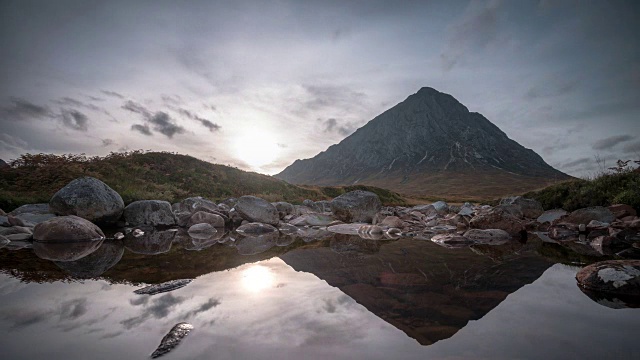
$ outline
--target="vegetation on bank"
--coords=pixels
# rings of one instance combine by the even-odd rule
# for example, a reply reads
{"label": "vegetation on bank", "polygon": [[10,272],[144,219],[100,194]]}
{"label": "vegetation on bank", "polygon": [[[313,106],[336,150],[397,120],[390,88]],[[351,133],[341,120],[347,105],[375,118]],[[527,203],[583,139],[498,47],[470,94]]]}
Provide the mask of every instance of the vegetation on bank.
{"label": "vegetation on bank", "polygon": [[334,195],[357,189],[367,190],[377,193],[385,205],[400,205],[405,203],[400,195],[387,190],[367,186],[337,187],[302,187],[293,185],[266,175],[244,171],[228,166],[208,163],[190,156],[163,152],[129,151],[131,152],[112,153],[103,157],[89,157],[82,155],[25,154],[10,163],[11,167],[0,169],[0,208],[9,211],[23,204],[48,202],[52,195],[72,180],[84,176],[91,176],[102,180],[121,195],[126,204],[137,200],[154,199],[175,202],[191,196],[200,196],[218,201],[231,197],[246,195],[255,195],[270,201],[286,201],[297,204],[306,199],[318,200],[331,199]]}
{"label": "vegetation on bank", "polygon": [[577,209],[593,206],[608,206],[614,204],[627,204],[640,212],[640,173],[638,169],[633,170],[625,168],[612,168],[613,172],[602,174],[592,179],[578,179],[550,186],[541,190],[529,192],[523,195],[540,201],[545,209],[561,208],[568,211],[573,211]]}

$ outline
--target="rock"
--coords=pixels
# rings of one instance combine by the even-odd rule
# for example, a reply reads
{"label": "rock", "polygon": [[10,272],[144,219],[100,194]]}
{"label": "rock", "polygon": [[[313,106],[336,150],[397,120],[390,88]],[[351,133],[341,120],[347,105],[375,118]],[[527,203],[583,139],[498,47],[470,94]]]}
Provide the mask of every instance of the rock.
{"label": "rock", "polygon": [[429,204],[425,204],[427,205],[418,205],[411,208],[406,211],[410,214],[414,212],[417,212],[421,214],[426,216],[430,216],[438,214],[438,212],[434,206],[435,205]]}
{"label": "rock", "polygon": [[299,229],[295,226],[287,223],[279,223],[277,227],[279,232],[283,234],[295,234],[298,230]]}
{"label": "rock", "polygon": [[477,243],[488,244],[496,245],[505,243],[511,240],[511,236],[506,231],[499,229],[471,229],[466,231],[463,236]]}
{"label": "rock", "polygon": [[183,249],[190,251],[200,251],[208,248],[220,242],[224,237],[226,233],[223,231],[219,231],[208,224],[197,224],[196,226],[206,226],[214,232],[187,232],[181,229],[175,235],[173,243],[179,243]]}
{"label": "rock", "polygon": [[315,212],[322,212],[322,211],[315,203],[315,202],[309,199],[305,199],[302,203],[302,205],[307,207],[311,209]]}
{"label": "rock", "polygon": [[612,260],[608,261],[598,262],[585,267],[576,274],[576,278],[580,286],[593,291],[624,295],[640,296],[640,260]]}
{"label": "rock", "polygon": [[486,229],[500,229],[505,231],[512,236],[521,235],[525,230],[523,225],[517,218],[505,211],[499,208],[495,208],[488,211],[477,215],[472,218],[469,224],[469,228]]}
{"label": "rock", "polygon": [[327,227],[327,231],[334,233],[340,234],[351,235],[358,235],[361,227],[368,224],[358,223],[354,223],[350,224],[340,224],[334,225]]}
{"label": "rock", "polygon": [[524,214],[521,209],[517,206],[512,204],[501,204],[495,207],[499,208],[519,219],[523,219],[525,218]]}
{"label": "rock", "polygon": [[31,234],[21,233],[19,234],[15,234],[5,235],[5,237],[9,240],[13,242],[23,241],[27,241],[32,239],[32,235]]}
{"label": "rock", "polygon": [[134,293],[138,295],[155,295],[161,293],[169,292],[184,287],[193,281],[193,279],[179,279],[165,282],[158,284],[154,284],[135,290]]}
{"label": "rock", "polygon": [[105,235],[99,227],[92,223],[78,216],[71,215],[56,217],[41,223],[35,226],[33,234],[34,241],[43,242],[58,242],[81,241],[100,241],[104,239]]}
{"label": "rock", "polygon": [[287,215],[290,215],[294,213],[295,209],[293,205],[287,202],[277,202],[272,204],[276,207],[280,219],[284,219]]}
{"label": "rock", "polygon": [[559,219],[567,214],[566,210],[560,209],[553,209],[555,210],[550,210],[546,211],[540,215],[536,220],[540,223],[551,223]]}
{"label": "rock", "polygon": [[134,229],[131,234],[135,237],[139,237],[145,234],[145,232],[140,229]]}
{"label": "rock", "polygon": [[371,192],[359,190],[354,191],[343,194],[335,198],[331,202],[331,209],[336,218],[345,222],[362,222],[371,223],[374,216],[381,208],[381,202],[377,195]]}
{"label": "rock", "polygon": [[40,258],[48,260],[61,262],[76,261],[89,255],[96,251],[102,244],[104,240],[100,240],[96,241],[59,242],[39,242],[37,241],[33,243],[33,251]]}
{"label": "rock", "polygon": [[215,212],[219,212],[220,210],[217,204],[209,200],[202,197],[191,197],[185,199],[178,203],[172,205],[172,210],[178,212],[189,212],[193,214],[198,211],[205,211],[207,210]]}
{"label": "rock", "polygon": [[512,205],[518,208],[522,213],[524,217],[532,219],[536,219],[543,214],[544,210],[540,202],[534,199],[526,198],[519,196],[503,198],[500,203],[502,205]]}
{"label": "rock", "polygon": [[238,199],[234,198],[229,198],[225,200],[220,203],[223,204],[227,206],[231,209],[235,207],[238,201]]}
{"label": "rock", "polygon": [[288,222],[292,225],[297,226],[326,226],[336,222],[336,219],[331,216],[317,213],[308,214],[302,215]]}
{"label": "rock", "polygon": [[609,236],[599,236],[590,241],[590,245],[599,253],[603,255],[611,255],[616,252],[624,249],[628,247],[628,244],[621,240],[615,237]]}
{"label": "rock", "polygon": [[238,233],[250,235],[259,235],[274,232],[278,232],[278,229],[271,225],[262,223],[252,222],[254,223],[249,223],[241,226],[236,229]]}
{"label": "rock", "polygon": [[119,240],[123,239],[125,236],[122,232],[118,232],[114,234],[114,239]]}
{"label": "rock", "polygon": [[588,224],[590,221],[595,220],[602,222],[610,223],[615,220],[614,214],[608,209],[604,207],[598,206],[575,210],[560,220],[563,222],[577,224]]}
{"label": "rock", "polygon": [[[6,216],[7,215],[1,208],[0,211],[0,216]],[[48,207],[48,204],[47,205]]]}
{"label": "rock", "polygon": [[0,249],[3,248],[11,243],[11,241],[9,239],[2,235],[0,235]]}
{"label": "rock", "polygon": [[49,203],[39,203],[37,204],[29,204],[23,205],[13,210],[8,214],[15,216],[26,213],[35,214],[49,214],[50,212]]}
{"label": "rock", "polygon": [[77,260],[71,261],[55,261],[55,264],[61,269],[77,278],[87,279],[92,278],[96,278],[117,264],[121,259],[124,253],[124,247],[122,241],[104,241],[98,249],[83,257]]}
{"label": "rock", "polygon": [[287,236],[280,236],[276,241],[276,246],[283,247],[288,246],[292,244],[296,241],[296,237],[291,235]]}
{"label": "rock", "polygon": [[447,213],[449,209],[449,205],[446,202],[442,201],[438,201],[431,204],[434,208],[439,214],[443,214]]}
{"label": "rock", "polygon": [[24,226],[33,227],[38,224],[45,221],[50,219],[56,217],[56,215],[47,213],[44,214],[40,213],[22,213],[11,217],[20,221],[18,222],[24,225],[17,225],[18,223],[15,224],[18,226]]}
{"label": "rock", "polygon": [[168,252],[171,248],[172,243],[176,233],[173,229],[166,231],[151,231],[143,232],[143,234],[136,237],[134,233],[127,235],[124,240],[125,247],[130,251],[138,254],[149,255],[154,255]]}
{"label": "rock", "polygon": [[280,234],[276,231],[256,236],[247,236],[237,240],[236,243],[236,249],[240,255],[253,255],[265,252],[275,246],[278,238]]}
{"label": "rock", "polygon": [[273,225],[277,225],[279,221],[279,213],[275,206],[263,199],[253,196],[247,196],[249,195],[240,197],[235,207],[236,211],[245,219],[251,222],[258,222]]}
{"label": "rock", "polygon": [[379,225],[394,228],[400,228],[404,227],[404,222],[401,220],[396,216],[388,216],[382,220]]}
{"label": "rock", "polygon": [[382,242],[372,241],[355,236],[339,234],[330,240],[330,249],[334,252],[349,257],[357,257],[370,254],[378,253]]}
{"label": "rock", "polygon": [[331,212],[331,208],[330,201],[325,200],[321,200],[316,202],[315,203],[321,212]]}
{"label": "rock", "polygon": [[216,228],[224,228],[225,224],[225,221],[223,217],[217,214],[202,211],[198,211],[191,216],[187,222],[187,226],[190,227],[196,224],[206,223],[211,225]]}
{"label": "rock", "polygon": [[151,358],[156,358],[168,353],[174,349],[181,342],[183,338],[187,336],[192,329],[193,331],[194,326],[185,322],[177,324],[170,330],[168,334],[163,337],[160,344],[155,351],[151,354]]}
{"label": "rock", "polygon": [[636,216],[637,214],[634,208],[628,205],[624,204],[615,204],[608,207],[608,209],[613,213],[616,218],[622,218],[628,216]]}
{"label": "rock", "polygon": [[333,233],[328,231],[323,228],[302,228],[304,229],[299,229],[296,235],[300,238],[306,243],[314,241],[321,241],[332,237]]}
{"label": "rock", "polygon": [[474,242],[466,237],[455,234],[439,234],[432,237],[431,241],[441,246],[449,248],[454,248],[467,247],[473,244]]}
{"label": "rock", "polygon": [[83,177],[72,181],[53,195],[49,203],[49,207],[51,212],[57,215],[75,215],[90,221],[100,223],[113,223],[117,221],[122,214],[124,207],[124,203],[120,195],[103,182],[97,179],[90,177]]}
{"label": "rock", "polygon": [[189,235],[194,234],[204,234],[211,235],[211,236],[218,232],[214,226],[208,223],[198,223],[189,227],[188,231]]}
{"label": "rock", "polygon": [[14,234],[33,234],[33,229],[29,227],[11,226],[13,227],[6,227],[0,228],[0,235],[5,235],[3,236]]}
{"label": "rock", "polygon": [[0,227],[7,227],[12,226],[9,222],[7,216],[0,216]]}
{"label": "rock", "polygon": [[567,227],[561,224],[550,227],[548,234],[550,238],[557,240],[566,240],[564,239],[574,238],[578,236],[578,231]]}
{"label": "rock", "polygon": [[467,206],[466,204],[462,206],[458,213],[459,215],[464,216],[472,216],[475,212],[475,211],[472,206]]}
{"label": "rock", "polygon": [[135,201],[125,207],[124,212],[124,220],[131,226],[140,226],[144,225],[157,226],[171,226],[177,224],[170,203],[166,201],[156,200],[141,200],[139,201]]}
{"label": "rock", "polygon": [[317,213],[314,210],[305,206],[299,205],[294,205],[294,212],[292,215],[296,216],[300,216],[313,213]]}
{"label": "rock", "polygon": [[7,217],[9,225],[11,226],[28,227],[34,227],[35,225],[28,222],[26,222],[21,219],[11,215],[8,215]]}
{"label": "rock", "polygon": [[586,225],[586,229],[591,230],[589,231],[595,230],[604,229],[608,228],[610,224],[608,223],[601,222],[596,220],[592,220]]}

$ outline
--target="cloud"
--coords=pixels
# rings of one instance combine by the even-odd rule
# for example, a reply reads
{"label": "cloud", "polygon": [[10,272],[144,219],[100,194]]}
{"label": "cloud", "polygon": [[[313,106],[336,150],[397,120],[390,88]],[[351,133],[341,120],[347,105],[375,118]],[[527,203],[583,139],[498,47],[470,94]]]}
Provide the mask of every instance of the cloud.
{"label": "cloud", "polygon": [[563,164],[563,166],[561,167],[568,168],[576,167],[576,166],[588,163],[592,161],[592,159],[590,158],[584,157],[586,158],[580,158],[576,160]]}
{"label": "cloud", "polygon": [[143,115],[146,119],[150,118],[151,116],[151,112],[146,108],[140,104],[131,100],[127,100],[121,107],[126,110]]}
{"label": "cloud", "polygon": [[18,98],[10,98],[11,105],[7,107],[1,108],[1,114],[10,120],[29,120],[35,118],[52,117],[51,111],[48,107],[44,106],[40,106],[32,103],[26,100]]}
{"label": "cloud", "polygon": [[623,146],[623,151],[626,153],[640,153],[640,141],[636,141],[636,142],[625,144],[624,148]]}
{"label": "cloud", "polygon": [[75,130],[82,131],[88,131],[88,117],[82,113],[76,110],[63,109],[61,114],[61,118],[63,125]]}
{"label": "cloud", "polygon": [[303,103],[306,108],[313,110],[318,110],[330,107],[350,105],[357,105],[362,103],[366,100],[367,96],[365,93],[352,90],[348,87],[340,86],[314,85],[302,85],[302,86],[310,97],[311,98]]}
{"label": "cloud", "polygon": [[221,128],[221,126],[197,115],[188,110],[182,108],[178,108],[177,110],[180,114],[185,116],[189,118],[190,119],[200,122],[203,126],[207,127],[211,132],[215,132]]}
{"label": "cloud", "polygon": [[107,147],[112,145],[115,144],[115,141],[107,138],[108,139],[102,139],[102,145],[103,147]]}
{"label": "cloud", "polygon": [[155,113],[152,117],[147,120],[154,125],[153,129],[171,138],[176,134],[181,134],[185,132],[184,128],[176,124],[167,113],[160,111]]}
{"label": "cloud", "polygon": [[72,106],[78,108],[83,108],[85,109],[103,113],[110,116],[110,113],[104,109],[100,107],[93,104],[83,102],[73,98],[68,97],[64,97],[53,102],[57,104],[65,106]]}
{"label": "cloud", "polygon": [[475,50],[484,48],[497,38],[499,17],[498,15],[501,5],[501,1],[489,1],[484,4],[472,1],[460,21],[451,27],[449,39],[445,49],[440,56],[444,70],[449,71],[464,58],[466,53],[471,50]]}
{"label": "cloud", "polygon": [[[158,319],[164,318],[168,316],[173,308],[184,301],[185,297],[175,296],[171,294],[166,294],[153,300],[149,306],[148,300],[144,300],[141,304],[143,305],[144,309],[140,315],[135,317],[129,318],[120,322],[124,327],[124,328],[128,330],[138,326],[143,323],[148,319],[152,317]],[[130,302],[134,305],[134,300]],[[135,305],[139,304],[135,301]]]}
{"label": "cloud", "polygon": [[168,95],[164,94],[166,95],[161,95],[161,98],[165,105],[170,105],[168,106],[175,105],[180,105],[178,104],[182,103],[182,98],[178,95]]}
{"label": "cloud", "polygon": [[120,99],[124,99],[126,97],[114,91],[105,90],[101,90],[102,93],[106,95]]}
{"label": "cloud", "polygon": [[140,132],[141,133],[148,136],[151,136],[152,134],[148,125],[146,124],[143,125],[139,124],[135,124],[131,126],[131,130]]}
{"label": "cloud", "polygon": [[355,130],[355,126],[349,123],[344,125],[338,125],[338,121],[334,118],[330,118],[323,121],[321,119],[317,119],[322,122],[324,129],[322,130],[326,133],[337,133],[343,136],[347,136],[351,134]]}
{"label": "cloud", "polygon": [[87,298],[78,298],[61,303],[60,314],[60,320],[73,320],[78,318],[87,313]]}
{"label": "cloud", "polygon": [[10,153],[21,153],[28,149],[29,147],[27,142],[18,137],[14,136],[4,133],[0,133],[0,149],[3,154]]}
{"label": "cloud", "polygon": [[287,148],[288,146],[287,144],[279,143],[276,144],[276,145],[281,148]]}
{"label": "cloud", "polygon": [[184,318],[189,318],[200,313],[205,312],[221,304],[220,300],[215,298],[210,298],[207,302],[201,305],[197,308],[191,311],[190,311],[184,315]]}
{"label": "cloud", "polygon": [[606,150],[610,149],[623,142],[626,142],[634,139],[636,137],[629,135],[620,135],[616,136],[612,136],[597,141],[593,144],[592,149],[597,150]]}

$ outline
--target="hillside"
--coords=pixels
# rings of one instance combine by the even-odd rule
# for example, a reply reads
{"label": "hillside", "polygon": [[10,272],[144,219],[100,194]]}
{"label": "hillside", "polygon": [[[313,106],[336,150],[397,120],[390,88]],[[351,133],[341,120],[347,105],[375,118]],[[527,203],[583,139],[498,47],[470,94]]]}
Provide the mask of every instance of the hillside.
{"label": "hillside", "polygon": [[[320,187],[306,188],[289,184],[270,176],[240,170],[232,167],[209,163],[190,156],[159,152],[132,151],[125,153],[113,153],[104,157],[88,157],[81,155],[26,154],[11,163],[11,167],[0,169],[0,208],[7,211],[26,203],[48,202],[53,194],[73,179],[83,176],[93,176],[105,182],[122,196],[125,203],[143,199],[155,199],[175,202],[191,196],[201,196],[219,201],[231,197],[246,195],[255,195],[271,201],[284,201],[299,203],[308,198],[314,200],[330,199],[352,188]],[[358,188],[376,192],[385,204],[403,204],[404,200],[400,195],[383,189],[359,186]]]}
{"label": "hillside", "polygon": [[298,160],[275,176],[293,184],[336,185],[364,184],[378,186],[409,195],[449,198],[484,199],[525,192],[570,179],[571,177],[551,167],[535,152],[522,146],[510,138],[481,114],[471,112],[452,96],[430,88],[423,88],[402,102],[378,116],[339,143],[310,159]]}

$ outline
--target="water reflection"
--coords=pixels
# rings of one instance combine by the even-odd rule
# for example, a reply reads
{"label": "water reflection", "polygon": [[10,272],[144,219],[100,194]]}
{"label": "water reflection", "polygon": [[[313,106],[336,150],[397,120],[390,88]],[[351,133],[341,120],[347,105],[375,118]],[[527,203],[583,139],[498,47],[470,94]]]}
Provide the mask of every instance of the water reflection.
{"label": "water reflection", "polygon": [[[415,358],[471,355],[466,350],[475,348],[487,357],[503,357],[505,349],[487,350],[487,343],[501,343],[500,338],[478,340],[473,338],[499,328],[490,318],[522,303],[513,303],[513,296],[536,286],[535,301],[508,318],[522,326],[509,332],[515,337],[541,337],[553,347],[553,338],[528,333],[529,323],[551,304],[566,303],[566,307],[547,315],[550,322],[555,317],[567,323],[579,304],[581,319],[597,316],[597,309],[624,312],[603,307],[635,306],[622,299],[588,298],[581,294],[573,279],[576,269],[563,270],[561,279],[547,280],[558,274],[553,263],[576,261],[567,253],[568,247],[531,238],[527,241],[449,249],[428,242],[405,238],[383,242],[346,234],[325,234],[322,229],[307,228],[304,232],[279,237],[268,234],[258,236],[218,233],[214,237],[201,238],[177,231],[147,232],[142,237],[84,245],[89,248],[59,247],[42,251],[0,249],[0,271],[7,275],[0,275],[0,301],[6,305],[0,312],[0,329],[5,335],[1,343],[11,358],[44,358],[23,342],[37,334],[47,333],[40,341],[42,347],[62,358],[100,357],[145,358],[171,326],[185,321],[196,328],[169,356],[180,358],[209,358],[214,351],[218,358],[258,359],[267,357],[302,358]],[[132,293],[143,286],[181,280],[189,286],[170,286],[170,292],[154,295]],[[640,321],[636,311],[628,318],[615,316],[615,323],[621,330]],[[593,332],[581,336],[597,343]],[[536,349],[527,349],[526,357],[535,357]],[[319,234],[319,239],[304,238],[312,232]],[[96,278],[79,284],[69,280]],[[560,286],[566,299],[556,297]],[[469,334],[469,329],[480,326],[478,332]],[[45,283],[20,283],[18,279]],[[612,343],[621,344],[622,336]]]}

